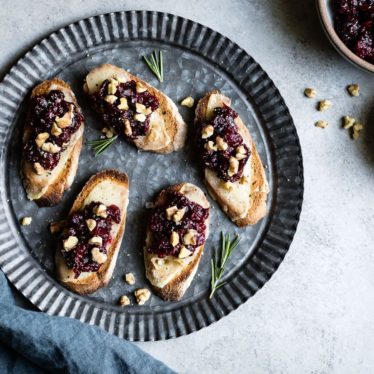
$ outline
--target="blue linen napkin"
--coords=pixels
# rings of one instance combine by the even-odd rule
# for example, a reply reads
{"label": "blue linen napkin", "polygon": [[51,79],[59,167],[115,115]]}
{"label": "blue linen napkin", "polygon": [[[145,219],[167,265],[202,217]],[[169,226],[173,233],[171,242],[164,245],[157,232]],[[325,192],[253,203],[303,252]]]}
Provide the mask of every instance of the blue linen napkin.
{"label": "blue linen napkin", "polygon": [[64,317],[52,317],[44,313],[24,309],[17,306],[8,283],[4,274],[0,270],[0,373],[38,373],[47,371],[70,373],[132,373],[153,374],[174,373],[171,369],[138,348],[134,344],[111,335],[96,327],[84,324],[79,321]]}

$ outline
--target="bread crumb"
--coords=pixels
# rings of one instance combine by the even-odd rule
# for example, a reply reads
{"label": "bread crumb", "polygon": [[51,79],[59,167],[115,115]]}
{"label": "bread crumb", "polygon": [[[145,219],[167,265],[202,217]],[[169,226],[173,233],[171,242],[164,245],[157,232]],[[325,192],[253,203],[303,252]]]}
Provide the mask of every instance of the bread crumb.
{"label": "bread crumb", "polygon": [[122,306],[127,306],[131,304],[129,297],[125,295],[124,295],[119,298],[119,305]]}
{"label": "bread crumb", "polygon": [[136,300],[139,305],[143,305],[146,301],[148,301],[151,295],[150,291],[146,288],[142,288],[135,291],[134,294],[136,298]]}
{"label": "bread crumb", "polygon": [[360,88],[358,84],[352,84],[347,87],[347,89],[348,91],[351,96],[355,96],[355,97],[359,96],[359,94]]}
{"label": "bread crumb", "polygon": [[134,273],[126,273],[125,276],[125,282],[129,284],[130,285],[134,285],[135,283],[135,278],[133,274]]}
{"label": "bread crumb", "polygon": [[305,96],[309,98],[314,98],[316,95],[316,90],[312,88],[306,88],[304,91]]}
{"label": "bread crumb", "polygon": [[32,217],[28,216],[29,217],[23,217],[21,220],[21,225],[23,226],[27,226],[31,224],[32,222]]}

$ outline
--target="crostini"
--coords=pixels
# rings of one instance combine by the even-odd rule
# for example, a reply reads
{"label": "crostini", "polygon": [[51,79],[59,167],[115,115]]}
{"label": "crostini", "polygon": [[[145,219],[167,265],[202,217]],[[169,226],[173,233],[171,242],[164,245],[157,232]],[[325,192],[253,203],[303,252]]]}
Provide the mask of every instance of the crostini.
{"label": "crostini", "polygon": [[21,165],[21,172],[24,185],[28,198],[35,201],[40,206],[52,206],[57,204],[61,199],[65,190],[69,188],[74,180],[77,169],[79,157],[82,146],[84,126],[84,118],[71,87],[61,79],[56,78],[43,82],[34,88],[32,92],[28,115],[24,126],[23,137],[23,155]]}
{"label": "crostini", "polygon": [[144,253],[146,276],[152,286],[154,292],[164,300],[169,301],[179,300],[190,285],[198,267],[209,232],[209,220],[210,204],[201,189],[191,183],[184,183],[172,186],[162,191],[157,197],[148,223]]}
{"label": "crostini", "polygon": [[105,64],[95,68],[86,76],[84,84],[84,91],[89,95],[91,106],[101,117],[105,126],[104,129],[122,136],[138,148],[147,151],[159,153],[168,153],[182,148],[186,140],[187,126],[173,101],[166,95],[142,80],[123,69],[109,64]]}
{"label": "crostini", "polygon": [[210,194],[220,205],[224,211],[237,226],[254,225],[267,214],[266,202],[269,189],[263,165],[260,158],[255,145],[246,126],[236,112],[230,106],[232,101],[217,90],[214,90],[203,97],[198,103],[195,114],[196,143],[199,151],[199,155],[204,172],[205,183]]}
{"label": "crostini", "polygon": [[115,170],[105,170],[91,177],[75,200],[58,241],[58,247],[55,254],[55,262],[58,280],[67,288],[79,294],[86,294],[94,292],[108,283],[113,273],[125,228],[129,191],[129,182],[126,174]]}

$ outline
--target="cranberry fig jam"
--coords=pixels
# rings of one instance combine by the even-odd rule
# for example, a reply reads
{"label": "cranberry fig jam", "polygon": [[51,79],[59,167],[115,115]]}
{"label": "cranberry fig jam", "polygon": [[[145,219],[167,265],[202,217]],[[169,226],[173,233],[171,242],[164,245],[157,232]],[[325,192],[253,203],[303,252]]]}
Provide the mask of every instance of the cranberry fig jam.
{"label": "cranberry fig jam", "polygon": [[81,272],[95,272],[99,270],[102,263],[106,262],[107,254],[107,246],[111,244],[112,240],[111,231],[113,223],[119,224],[121,219],[121,213],[119,207],[115,205],[106,206],[99,202],[92,202],[88,205],[80,212],[76,213],[69,217],[67,224],[59,240],[60,249],[68,268],[72,268],[77,279]]}
{"label": "cranberry fig jam", "polygon": [[67,146],[72,136],[79,128],[85,119],[75,104],[65,100],[65,96],[62,91],[52,90],[47,95],[32,97],[30,104],[30,110],[26,125],[27,129],[31,132],[24,147],[24,154],[27,161],[42,168],[51,171],[56,167],[59,161],[61,153]]}
{"label": "cranberry fig jam", "polygon": [[148,225],[148,229],[151,234],[152,240],[151,245],[147,248],[147,252],[156,254],[161,258],[167,256],[173,256],[181,258],[185,258],[193,254],[196,248],[204,244],[205,240],[206,222],[209,216],[209,210],[196,203],[191,201],[181,193],[175,192],[168,192],[166,198],[166,203],[162,206],[155,208],[152,213]]}
{"label": "cranberry fig jam", "polygon": [[334,16],[334,25],[337,33],[346,46],[350,49],[359,57],[371,63],[374,63],[374,0],[333,0]]}
{"label": "cranberry fig jam", "polygon": [[144,136],[148,133],[150,126],[150,116],[159,106],[159,102],[157,98],[148,91],[147,88],[138,83],[133,80],[125,82],[120,82],[116,79],[105,80],[99,90],[90,96],[91,104],[94,110],[100,114],[106,126],[112,128],[116,133],[124,136],[129,139],[135,139],[140,136]]}
{"label": "cranberry fig jam", "polygon": [[244,144],[242,136],[238,133],[238,127],[234,120],[239,116],[232,108],[225,105],[222,107],[216,107],[213,112],[213,116],[210,121],[206,121],[203,123],[198,123],[196,129],[196,139],[202,163],[204,168],[209,168],[215,171],[220,179],[225,181],[234,182],[240,179],[243,173],[244,167],[251,153],[247,145]]}

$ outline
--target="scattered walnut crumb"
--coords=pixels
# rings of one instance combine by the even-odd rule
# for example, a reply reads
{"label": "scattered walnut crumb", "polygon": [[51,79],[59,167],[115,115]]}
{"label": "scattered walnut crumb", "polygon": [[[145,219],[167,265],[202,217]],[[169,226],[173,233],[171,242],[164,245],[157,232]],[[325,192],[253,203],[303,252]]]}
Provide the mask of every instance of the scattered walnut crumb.
{"label": "scattered walnut crumb", "polygon": [[306,88],[304,91],[305,96],[309,98],[314,98],[316,95],[316,90],[313,88]]}
{"label": "scattered walnut crumb", "polygon": [[316,127],[323,128],[323,129],[327,127],[328,126],[328,122],[323,120],[320,120],[316,122],[315,125]]}
{"label": "scattered walnut crumb", "polygon": [[107,129],[109,128],[104,127],[101,131],[105,136],[105,137],[109,139],[112,138],[113,138],[114,134],[115,135],[111,128]]}
{"label": "scattered walnut crumb", "polygon": [[352,117],[348,116],[344,116],[343,119],[343,126],[346,130],[347,129],[351,128],[354,124],[356,120]]}
{"label": "scattered walnut crumb", "polygon": [[187,108],[192,108],[194,104],[194,99],[190,96],[188,97],[187,97],[181,101],[181,105],[184,106],[189,107]]}
{"label": "scattered walnut crumb", "polygon": [[351,96],[357,96],[355,97],[359,96],[359,94],[360,88],[358,84],[352,84],[347,87],[347,89],[348,91]]}
{"label": "scattered walnut crumb", "polygon": [[332,102],[329,100],[323,100],[318,103],[318,110],[321,111],[325,111],[329,109],[332,105]]}
{"label": "scattered walnut crumb", "polygon": [[150,291],[146,288],[142,288],[135,291],[134,294],[136,298],[136,300],[139,305],[143,305],[146,301],[148,301],[151,295]]}
{"label": "scattered walnut crumb", "polygon": [[122,306],[127,306],[131,304],[129,297],[125,295],[124,295],[119,298],[119,305]]}
{"label": "scattered walnut crumb", "polygon": [[135,283],[135,278],[133,274],[134,273],[126,273],[125,276],[125,282],[129,284],[130,285],[134,285]]}
{"label": "scattered walnut crumb", "polygon": [[32,222],[32,217],[23,217],[21,220],[21,225],[23,226],[27,226],[31,224]]}
{"label": "scattered walnut crumb", "polygon": [[357,140],[359,137],[360,133],[363,129],[364,128],[363,124],[359,123],[360,122],[355,122],[355,124],[353,126],[352,136],[353,140]]}

